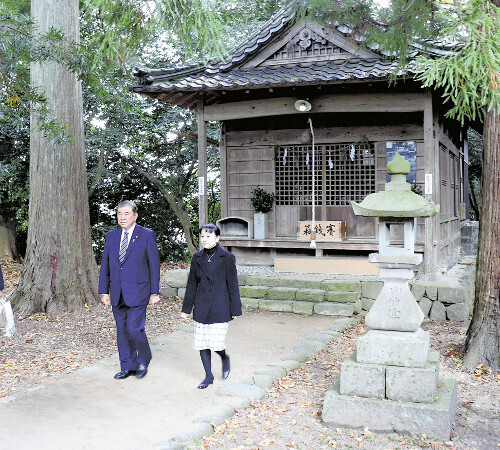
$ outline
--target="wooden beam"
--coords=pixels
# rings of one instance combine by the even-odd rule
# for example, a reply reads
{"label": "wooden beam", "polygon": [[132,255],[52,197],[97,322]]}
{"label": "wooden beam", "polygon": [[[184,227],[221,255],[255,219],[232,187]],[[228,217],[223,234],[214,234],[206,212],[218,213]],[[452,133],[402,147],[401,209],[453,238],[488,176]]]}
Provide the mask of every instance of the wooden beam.
{"label": "wooden beam", "polygon": [[[297,241],[295,238],[278,238],[262,240],[255,239],[235,238],[230,238],[221,236],[220,242],[222,246],[227,247],[234,248],[238,247],[243,248],[269,248],[290,249],[295,248],[306,249],[310,249],[310,242]],[[369,239],[363,240],[359,239],[351,240],[347,239],[339,242],[316,242],[317,248],[326,250],[363,251],[378,251],[378,239]],[[424,252],[424,246],[420,244],[415,244],[415,252]]]}
{"label": "wooden beam", "polygon": [[[315,143],[319,145],[322,144],[330,144],[350,142],[350,143],[359,141],[366,137],[366,139],[373,142],[382,141],[395,141],[399,140],[404,141],[412,140],[423,141],[423,126],[415,124],[402,124],[400,125],[349,127],[336,127],[320,128],[315,130]],[[301,139],[307,125],[304,119],[304,129],[300,129],[266,130],[257,132],[253,131],[233,131],[227,133],[227,147],[235,146],[239,147],[244,146],[287,145],[299,145],[304,142]]]}
{"label": "wooden beam", "polygon": [[[312,108],[311,113],[346,112],[395,112],[399,113],[420,111],[424,111],[425,97],[422,93],[405,93],[397,94],[393,93],[381,94],[373,94],[346,94],[318,96],[313,98],[309,98]],[[205,106],[205,121],[216,121],[294,114],[300,114],[294,106],[295,101],[300,97],[282,97],[276,98],[237,102]]]}

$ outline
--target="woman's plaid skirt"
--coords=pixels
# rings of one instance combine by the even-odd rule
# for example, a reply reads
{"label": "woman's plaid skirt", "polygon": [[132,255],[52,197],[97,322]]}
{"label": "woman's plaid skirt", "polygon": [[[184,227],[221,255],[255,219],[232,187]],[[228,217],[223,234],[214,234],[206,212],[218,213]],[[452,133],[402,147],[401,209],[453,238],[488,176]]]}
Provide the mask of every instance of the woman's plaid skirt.
{"label": "woman's plaid skirt", "polygon": [[225,340],[229,324],[229,322],[208,324],[205,324],[194,321],[194,334],[193,349],[198,350],[209,349],[215,351],[220,351],[226,349]]}

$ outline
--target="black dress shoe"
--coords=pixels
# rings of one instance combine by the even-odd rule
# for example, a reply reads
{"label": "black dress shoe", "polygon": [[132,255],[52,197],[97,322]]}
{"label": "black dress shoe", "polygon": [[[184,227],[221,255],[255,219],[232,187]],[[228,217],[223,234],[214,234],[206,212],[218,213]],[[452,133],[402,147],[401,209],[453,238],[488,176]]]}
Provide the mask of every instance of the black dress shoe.
{"label": "black dress shoe", "polygon": [[120,373],[115,374],[114,378],[117,379],[124,379],[130,376],[132,376],[136,374],[136,371],[132,370],[126,370],[122,371],[118,372]]}
{"label": "black dress shoe", "polygon": [[230,369],[230,360],[229,356],[226,356],[226,358],[222,360],[222,373],[223,379],[227,379],[228,375],[229,377]]}
{"label": "black dress shoe", "polygon": [[204,378],[206,379],[204,380],[198,385],[198,389],[205,389],[211,384],[213,384],[214,379],[213,375],[211,379]]}
{"label": "black dress shoe", "polygon": [[138,368],[135,373],[137,378],[143,378],[147,373],[148,366],[144,364],[140,364],[138,367]]}

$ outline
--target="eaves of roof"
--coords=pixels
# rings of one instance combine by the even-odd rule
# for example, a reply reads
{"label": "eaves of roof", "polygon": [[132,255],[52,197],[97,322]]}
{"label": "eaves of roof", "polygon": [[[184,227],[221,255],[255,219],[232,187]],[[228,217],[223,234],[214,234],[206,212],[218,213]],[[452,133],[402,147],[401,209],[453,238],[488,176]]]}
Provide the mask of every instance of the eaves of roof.
{"label": "eaves of roof", "polygon": [[[189,91],[247,89],[294,86],[339,82],[357,81],[375,79],[387,79],[392,75],[405,75],[401,73],[395,73],[398,68],[397,61],[376,59],[370,60],[353,59],[347,60],[296,64],[294,65],[270,66],[262,68],[240,69],[235,69],[229,72],[222,72],[211,74],[207,72],[196,72],[180,78],[170,77],[168,73],[158,74],[154,78],[154,84],[147,86],[141,85],[131,87],[133,91],[140,93],[147,93],[173,91]],[[410,66],[405,74],[413,73]]]}

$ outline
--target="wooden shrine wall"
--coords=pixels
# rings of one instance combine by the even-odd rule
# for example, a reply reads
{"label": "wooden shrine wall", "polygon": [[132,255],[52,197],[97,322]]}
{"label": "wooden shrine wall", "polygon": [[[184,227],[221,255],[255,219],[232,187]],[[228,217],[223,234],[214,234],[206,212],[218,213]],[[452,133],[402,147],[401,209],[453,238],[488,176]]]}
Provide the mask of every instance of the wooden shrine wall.
{"label": "wooden shrine wall", "polygon": [[[311,145],[308,129],[244,130],[230,129],[224,133],[223,145],[221,153],[221,175],[226,184],[222,199],[224,216],[240,216],[252,218],[254,212],[250,202],[250,193],[253,187],[259,186],[270,192],[275,192],[281,171],[276,168],[277,149],[289,148],[294,151],[307,152]],[[421,124],[400,124],[381,126],[352,126],[319,128],[314,130],[315,145],[323,148],[323,183],[337,183],[343,179],[327,174],[330,152],[355,145],[357,153],[364,149],[373,148],[373,156],[375,183],[375,192],[384,189],[386,178],[386,141],[417,141],[417,183],[423,187],[424,180],[423,147],[423,132]],[[350,205],[340,206],[337,199],[324,199],[330,206],[319,205],[316,209],[316,220],[341,220],[347,222],[347,237],[376,239],[376,219],[359,217],[354,216]],[[311,220],[312,209],[306,201],[303,205],[298,201],[296,205],[276,205],[269,217],[269,237],[295,237],[298,220]],[[417,242],[423,239],[423,221],[418,226]],[[363,185],[363,179],[355,181],[361,192],[367,193]],[[283,151],[278,159],[283,158]],[[316,194],[322,197],[322,192]]]}

